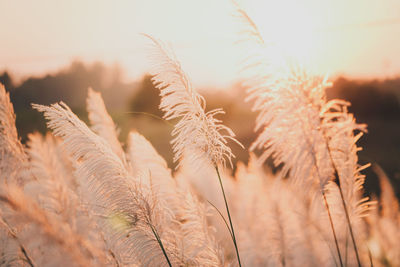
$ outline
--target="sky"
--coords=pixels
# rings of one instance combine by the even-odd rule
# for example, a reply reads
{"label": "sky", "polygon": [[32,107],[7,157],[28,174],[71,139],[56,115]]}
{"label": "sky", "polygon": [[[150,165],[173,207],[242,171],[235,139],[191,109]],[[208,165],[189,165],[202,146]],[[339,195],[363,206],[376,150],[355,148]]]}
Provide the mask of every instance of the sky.
{"label": "sky", "polygon": [[[233,16],[233,6],[229,0],[91,0],[71,0],[65,1],[43,0],[0,0],[0,71],[7,69],[18,76],[37,75],[65,67],[73,60],[82,60],[86,62],[102,61],[108,64],[120,64],[124,70],[125,80],[135,80],[149,70],[148,50],[149,42],[141,33],[149,34],[171,45],[185,70],[192,79],[195,85],[204,86],[224,86],[236,82],[244,48],[234,43],[240,38],[238,32],[239,21]],[[354,78],[386,78],[400,75],[400,0],[273,0],[243,0],[239,2],[257,24],[264,36],[278,41],[287,52],[319,72],[334,75],[344,75]]]}

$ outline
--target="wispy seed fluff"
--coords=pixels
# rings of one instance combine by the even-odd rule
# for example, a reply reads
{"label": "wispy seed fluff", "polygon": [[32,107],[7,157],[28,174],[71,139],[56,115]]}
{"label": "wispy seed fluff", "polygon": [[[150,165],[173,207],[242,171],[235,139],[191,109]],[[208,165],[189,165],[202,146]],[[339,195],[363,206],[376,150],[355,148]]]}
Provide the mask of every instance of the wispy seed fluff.
{"label": "wispy seed fluff", "polygon": [[[206,103],[204,98],[195,91],[188,76],[181,67],[172,50],[164,44],[150,36],[144,35],[152,40],[155,49],[151,56],[153,62],[157,62],[153,66],[151,74],[153,75],[152,81],[156,88],[160,89],[161,102],[159,107],[164,113],[163,119],[170,120],[177,118],[180,119],[172,132],[174,138],[171,142],[175,156],[174,157],[174,162],[180,161],[184,156],[189,158],[190,161],[209,160],[216,166],[220,164],[225,166],[227,160],[232,167],[231,159],[235,157],[230,148],[226,145],[228,139],[233,141],[242,146],[234,137],[236,136],[231,129],[221,123],[221,121],[215,118],[215,115],[225,113],[221,108],[205,112]],[[179,162],[177,168],[181,165]]]}

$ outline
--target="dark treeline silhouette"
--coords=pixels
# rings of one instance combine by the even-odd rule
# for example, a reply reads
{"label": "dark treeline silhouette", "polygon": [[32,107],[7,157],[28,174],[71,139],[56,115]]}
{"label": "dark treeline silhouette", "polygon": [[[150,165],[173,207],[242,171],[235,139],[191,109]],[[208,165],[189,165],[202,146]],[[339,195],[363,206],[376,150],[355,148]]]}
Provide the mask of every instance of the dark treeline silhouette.
{"label": "dark treeline silhouette", "polygon": [[88,65],[81,62],[75,61],[68,67],[55,73],[47,74],[40,77],[29,77],[24,80],[18,85],[14,84],[13,80],[10,74],[5,71],[0,77],[0,82],[4,84],[11,97],[17,117],[16,124],[23,141],[27,140],[25,135],[36,130],[45,131],[45,126],[44,121],[41,115],[31,109],[31,103],[44,104],[46,105],[57,102],[62,101],[66,103],[77,113],[85,117],[85,101],[88,87],[92,87],[94,90],[102,92],[107,106],[113,109],[125,108],[125,99],[132,94],[132,87],[136,87],[136,83],[126,84],[121,81],[121,72],[119,66],[107,67],[101,63],[96,63]]}
{"label": "dark treeline silhouette", "polygon": [[159,90],[153,84],[151,80],[151,76],[147,74],[143,76],[143,77],[139,85],[137,92],[134,96],[130,98],[129,102],[129,106],[132,111],[146,113],[160,117],[162,117],[163,113],[158,107],[160,103]]}
{"label": "dark treeline silhouette", "polygon": [[[358,144],[364,149],[359,154],[359,158],[362,163],[366,163],[379,164],[391,179],[398,196],[400,196],[400,96],[400,78],[381,80],[350,80],[343,78],[338,78],[328,90],[328,97],[345,99],[351,103],[349,110],[355,115],[357,122],[368,124],[368,133],[362,137]],[[375,173],[373,173],[372,168],[368,168],[365,172],[368,178],[366,181],[366,190],[379,194],[378,181]]]}
{"label": "dark treeline silhouette", "polygon": [[[99,63],[88,65],[81,62],[73,62],[70,66],[57,72],[39,77],[28,77],[19,84],[15,84],[11,74],[5,72],[0,75],[0,81],[10,93],[17,117],[16,124],[22,140],[25,141],[27,134],[36,130],[44,132],[46,128],[42,115],[31,109],[30,103],[49,104],[60,101],[64,101],[82,118],[86,119],[85,104],[88,86],[102,93],[108,110],[121,128],[121,141],[124,141],[129,130],[135,128],[147,137],[168,161],[172,156],[168,137],[171,127],[160,119],[163,113],[158,108],[160,100],[158,89],[154,88],[149,75],[145,75],[137,82],[127,83],[121,82],[121,71],[118,66],[109,67]],[[400,194],[400,78],[385,80],[351,80],[343,78],[338,78],[334,82],[332,87],[327,90],[328,98],[339,98],[347,100],[351,103],[349,110],[354,113],[357,121],[368,125],[368,133],[357,143],[365,149],[359,153],[361,163],[379,164],[391,178],[398,195]],[[251,104],[242,102],[245,97],[245,90],[238,85],[234,85],[230,91],[206,90],[202,92],[207,101],[207,110],[221,107],[227,112],[222,118],[227,125],[232,128],[241,142],[248,148],[256,136],[253,131],[256,114],[251,112]],[[368,178],[366,182],[366,189],[370,192],[379,193],[377,178],[370,167],[366,172]],[[239,160],[246,161],[248,156],[245,151],[237,147],[232,147]]]}
{"label": "dark treeline silhouette", "polygon": [[357,120],[367,119],[367,120],[375,118],[394,119],[400,119],[400,78],[395,79],[366,81],[348,80],[341,77],[336,80],[333,85],[332,88],[328,89],[328,96],[331,98],[341,98],[347,100],[351,103],[349,110],[357,115]]}

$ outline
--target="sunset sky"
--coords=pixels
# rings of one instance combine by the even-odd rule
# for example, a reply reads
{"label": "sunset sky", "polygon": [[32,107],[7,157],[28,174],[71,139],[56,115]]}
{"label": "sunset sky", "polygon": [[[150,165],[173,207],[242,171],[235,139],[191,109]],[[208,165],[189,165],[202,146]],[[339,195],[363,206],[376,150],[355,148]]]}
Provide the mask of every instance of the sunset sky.
{"label": "sunset sky", "polygon": [[[146,56],[148,41],[139,33],[148,33],[171,44],[184,67],[196,84],[223,86],[234,82],[239,66],[241,48],[234,44],[238,37],[237,31],[238,21],[232,16],[233,8],[230,0],[148,0],[144,1],[132,0],[73,0],[65,1],[43,0],[32,1],[14,0],[0,0],[0,33],[1,39],[0,62],[0,70],[7,69],[21,77],[32,74],[38,75],[48,71],[54,71],[66,66],[74,59],[80,59],[86,62],[103,61],[108,64],[120,63],[125,72],[125,78],[129,80],[135,79],[148,70],[149,64]],[[284,0],[280,1],[248,0],[240,2],[257,24],[265,35],[278,41],[291,54],[321,72],[328,72],[332,75],[342,74],[357,78],[392,77],[400,74],[400,0]]]}

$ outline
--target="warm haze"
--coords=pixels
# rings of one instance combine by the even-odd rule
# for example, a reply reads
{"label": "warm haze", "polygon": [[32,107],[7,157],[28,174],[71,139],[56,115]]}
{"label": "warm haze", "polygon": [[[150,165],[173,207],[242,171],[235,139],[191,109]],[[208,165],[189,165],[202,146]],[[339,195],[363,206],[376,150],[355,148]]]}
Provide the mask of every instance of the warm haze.
{"label": "warm haze", "polygon": [[393,1],[245,1],[238,3],[229,0],[185,1],[72,1],[2,2],[0,20],[2,41],[0,75],[0,265],[32,267],[40,266],[191,267],[297,267],[320,266],[333,267],[400,266],[400,142],[400,118],[399,25],[399,4]]}
{"label": "warm haze", "polygon": [[[143,1],[134,0],[108,1],[89,0],[53,1],[49,0],[29,1],[2,0],[0,4],[1,15],[0,22],[1,49],[0,54],[0,69],[7,69],[20,76],[39,74],[66,66],[73,58],[91,62],[98,60],[108,63],[120,63],[124,69],[128,80],[136,79],[149,69],[148,62],[144,56],[146,41],[139,33],[149,33],[172,43],[188,72],[192,74],[194,82],[203,85],[213,85],[224,86],[233,82],[238,70],[239,50],[233,43],[237,39],[236,20],[232,15],[233,11],[231,2],[227,0],[186,1],[182,0],[160,1],[155,0]],[[392,77],[400,73],[400,2],[396,0],[347,0],[325,1],[310,0],[298,1],[293,0],[273,1],[248,0],[241,2],[267,37],[279,43],[290,55],[298,58],[305,64],[321,73],[341,74],[357,78]]]}

